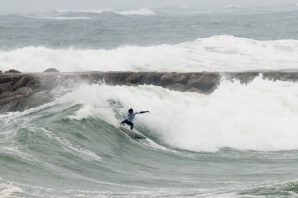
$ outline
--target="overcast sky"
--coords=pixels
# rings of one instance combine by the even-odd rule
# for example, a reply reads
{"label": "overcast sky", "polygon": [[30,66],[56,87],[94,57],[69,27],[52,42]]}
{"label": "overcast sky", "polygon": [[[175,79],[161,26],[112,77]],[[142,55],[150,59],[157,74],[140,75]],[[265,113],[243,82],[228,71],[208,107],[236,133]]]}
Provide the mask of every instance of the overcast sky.
{"label": "overcast sky", "polygon": [[0,13],[28,12],[46,12],[59,9],[67,10],[90,9],[102,9],[106,8],[117,9],[127,9],[150,8],[156,8],[170,6],[187,6],[191,8],[214,7],[222,7],[227,6],[233,4],[244,6],[272,6],[295,3],[298,3],[298,0],[0,0]]}

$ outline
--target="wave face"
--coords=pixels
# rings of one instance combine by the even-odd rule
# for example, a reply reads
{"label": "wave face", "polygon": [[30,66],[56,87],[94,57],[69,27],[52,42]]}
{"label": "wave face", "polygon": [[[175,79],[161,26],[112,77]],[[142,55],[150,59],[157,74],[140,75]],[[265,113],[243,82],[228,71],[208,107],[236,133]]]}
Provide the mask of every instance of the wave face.
{"label": "wave face", "polygon": [[[97,85],[81,85],[66,95],[38,108],[28,110],[22,113],[18,112],[0,116],[0,159],[1,170],[0,193],[2,197],[79,197],[122,196],[139,197],[144,196],[165,197],[183,197],[187,194],[200,197],[226,196],[224,197],[249,196],[270,192],[271,195],[290,194],[296,191],[290,186],[297,186],[297,172],[293,163],[297,163],[297,134],[298,84],[288,82],[274,82],[263,80],[259,77],[250,84],[244,85],[223,81],[217,90],[209,96],[195,93],[182,93],[152,86],[140,86],[136,87]],[[151,110],[150,114],[136,115],[135,128],[149,138],[144,141],[136,141],[121,134],[117,129],[119,122],[123,120],[127,109],[132,107],[136,110]],[[275,170],[274,174],[259,174],[268,171],[268,167]],[[276,174],[283,174],[282,178],[276,178]]]}
{"label": "wave face", "polygon": [[129,46],[108,50],[102,49],[96,50],[62,49],[51,49],[43,47],[27,47],[9,51],[0,51],[0,64],[3,70],[7,70],[13,68],[25,72],[40,72],[53,67],[61,71],[69,72],[72,71],[158,71],[162,72],[166,71],[187,72],[212,71],[233,71],[256,70],[269,70],[294,69],[298,60],[298,40],[259,41],[250,39],[238,38],[231,36],[215,36],[210,38],[198,39],[192,42],[188,42],[177,45],[162,45],[147,47]]}

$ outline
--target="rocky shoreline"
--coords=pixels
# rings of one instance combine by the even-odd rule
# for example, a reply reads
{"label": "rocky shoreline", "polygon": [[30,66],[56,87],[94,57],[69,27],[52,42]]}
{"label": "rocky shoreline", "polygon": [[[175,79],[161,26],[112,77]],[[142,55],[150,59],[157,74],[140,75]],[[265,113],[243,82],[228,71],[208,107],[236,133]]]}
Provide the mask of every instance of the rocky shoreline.
{"label": "rocky shoreline", "polygon": [[[0,113],[19,111],[23,111],[27,109],[39,106],[54,100],[58,96],[60,96],[70,91],[72,87],[83,82],[90,84],[97,84],[105,82],[106,84],[113,85],[121,85],[134,86],[147,84],[150,85],[160,86],[172,90],[184,92],[197,92],[203,94],[210,94],[217,88],[222,78],[233,81],[234,80],[238,80],[242,83],[248,83],[261,74],[264,79],[287,81],[295,82],[298,81],[298,71],[258,71],[236,72],[224,72],[226,73],[212,72],[182,73],[171,72],[173,73],[161,72],[85,72],[61,73],[52,69],[47,72],[41,73],[18,73],[15,69],[4,73],[0,72]],[[57,87],[63,87],[63,89],[57,89]]]}

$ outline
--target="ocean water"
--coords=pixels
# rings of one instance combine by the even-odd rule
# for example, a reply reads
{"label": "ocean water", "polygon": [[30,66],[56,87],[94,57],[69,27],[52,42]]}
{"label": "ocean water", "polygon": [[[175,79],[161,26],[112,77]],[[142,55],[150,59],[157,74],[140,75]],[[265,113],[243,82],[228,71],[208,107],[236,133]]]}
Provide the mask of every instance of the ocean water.
{"label": "ocean water", "polygon": [[[22,112],[16,112],[0,115],[0,197],[275,197],[298,197],[298,141],[297,137],[298,119],[298,83],[263,80],[261,76],[246,85],[222,80],[217,90],[209,95],[173,91],[160,87],[145,85],[137,87],[81,84],[73,86],[70,92],[45,105]],[[245,8],[235,5],[220,9],[198,10],[185,7],[171,7],[155,9],[144,8],[133,10],[98,9],[90,10],[58,10],[47,13],[16,13],[0,16],[0,70],[16,69],[22,72],[40,72],[52,67],[64,72],[89,71],[146,71],[179,72],[273,70],[296,70],[298,61],[298,12],[296,4],[270,8]],[[149,139],[139,141],[126,137],[118,131],[117,127],[124,118],[127,110],[132,107],[136,110],[150,110],[150,114],[136,115],[135,128]]]}

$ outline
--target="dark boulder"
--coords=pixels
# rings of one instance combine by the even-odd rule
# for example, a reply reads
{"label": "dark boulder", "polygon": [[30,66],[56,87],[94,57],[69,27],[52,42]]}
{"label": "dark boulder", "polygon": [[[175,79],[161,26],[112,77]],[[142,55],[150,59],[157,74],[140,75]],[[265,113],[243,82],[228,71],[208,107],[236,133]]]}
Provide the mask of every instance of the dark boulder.
{"label": "dark boulder", "polygon": [[187,88],[186,92],[194,92],[202,94],[203,92],[200,90],[196,88],[193,87],[188,89]]}
{"label": "dark boulder", "polygon": [[28,97],[31,95],[32,95],[33,92],[31,88],[27,87],[23,87],[21,88],[14,92],[17,92],[15,93],[21,95],[27,98]]}
{"label": "dark boulder", "polygon": [[124,83],[139,84],[140,84],[141,81],[143,77],[143,73],[141,72],[137,73],[133,73],[126,78]]}
{"label": "dark boulder", "polygon": [[1,75],[0,78],[0,84],[6,83],[10,83],[15,81],[13,80],[17,77],[13,76],[9,75],[10,76],[6,75]]}
{"label": "dark boulder", "polygon": [[20,95],[13,95],[13,96],[5,98],[0,100],[0,106],[4,105],[11,102],[12,101],[16,101],[24,98],[24,96]]}
{"label": "dark boulder", "polygon": [[21,73],[21,72],[14,69],[10,69],[10,70],[3,72],[6,73]]}
{"label": "dark boulder", "polygon": [[298,75],[295,73],[287,73],[283,72],[282,71],[281,76],[279,80],[286,81],[296,82],[298,79]]}
{"label": "dark boulder", "polygon": [[264,79],[272,80],[273,81],[280,80],[281,74],[280,72],[266,72],[268,73],[264,73],[263,76]]}
{"label": "dark boulder", "polygon": [[11,112],[17,111],[16,110],[19,103],[19,100],[15,100],[13,101],[12,101],[4,105],[0,108],[0,113]]}
{"label": "dark boulder", "polygon": [[33,92],[31,88],[27,87],[23,87],[21,88],[16,91],[12,91],[4,92],[0,95],[0,99],[12,98],[17,95],[20,95],[25,97],[23,98],[28,97],[33,93]]}
{"label": "dark boulder", "polygon": [[42,90],[44,91],[40,91],[33,94],[29,97],[24,99],[25,100],[21,100],[18,105],[17,108],[18,111],[24,111],[24,110],[40,106],[47,103],[52,101],[52,94],[47,90]]}
{"label": "dark boulder", "polygon": [[147,75],[144,75],[142,79],[141,84],[145,84],[150,85],[148,84],[154,85],[158,85],[159,87],[160,83],[160,80],[162,75],[163,75],[162,73],[150,72],[148,73],[145,74]]}
{"label": "dark boulder", "polygon": [[17,81],[13,83],[12,82],[13,90],[13,91],[17,90],[22,87],[25,87],[30,80],[29,78],[24,76],[25,77],[22,77]]}
{"label": "dark boulder", "polygon": [[185,85],[180,83],[178,83],[174,84],[174,85],[169,87],[170,90],[179,91],[184,92],[186,90],[186,86]]}
{"label": "dark boulder", "polygon": [[188,83],[190,76],[190,74],[179,74],[181,75],[177,75],[174,79],[173,82],[174,84],[179,83],[185,85]]}
{"label": "dark boulder", "polygon": [[235,79],[240,81],[240,83],[244,83],[245,84],[249,83],[254,80],[258,75],[259,77],[260,72],[245,72],[241,73],[237,73],[228,75],[230,77],[227,77],[233,81]]}
{"label": "dark boulder", "polygon": [[44,71],[42,72],[55,73],[59,73],[60,71],[54,68],[51,68],[47,69]]}
{"label": "dark boulder", "polygon": [[125,82],[127,80],[124,80],[130,76],[130,73],[126,72],[121,73],[117,72],[118,73],[114,72],[109,73],[107,76],[101,76],[103,75],[98,76],[98,81],[103,81],[107,83],[116,84],[120,84]]}
{"label": "dark boulder", "polygon": [[176,73],[167,73],[163,75],[162,75],[160,79],[160,86],[166,87],[170,85],[172,85],[173,80],[176,76]]}
{"label": "dark boulder", "polygon": [[4,92],[11,92],[13,89],[11,85],[9,84],[11,83],[2,83],[4,84],[0,84],[0,94],[2,94]]}
{"label": "dark boulder", "polygon": [[191,75],[191,76],[187,85],[187,89],[194,88],[198,89],[205,93],[209,93],[213,88],[214,87],[218,85],[220,81],[220,75],[217,73],[210,73],[206,74],[195,74]]}

